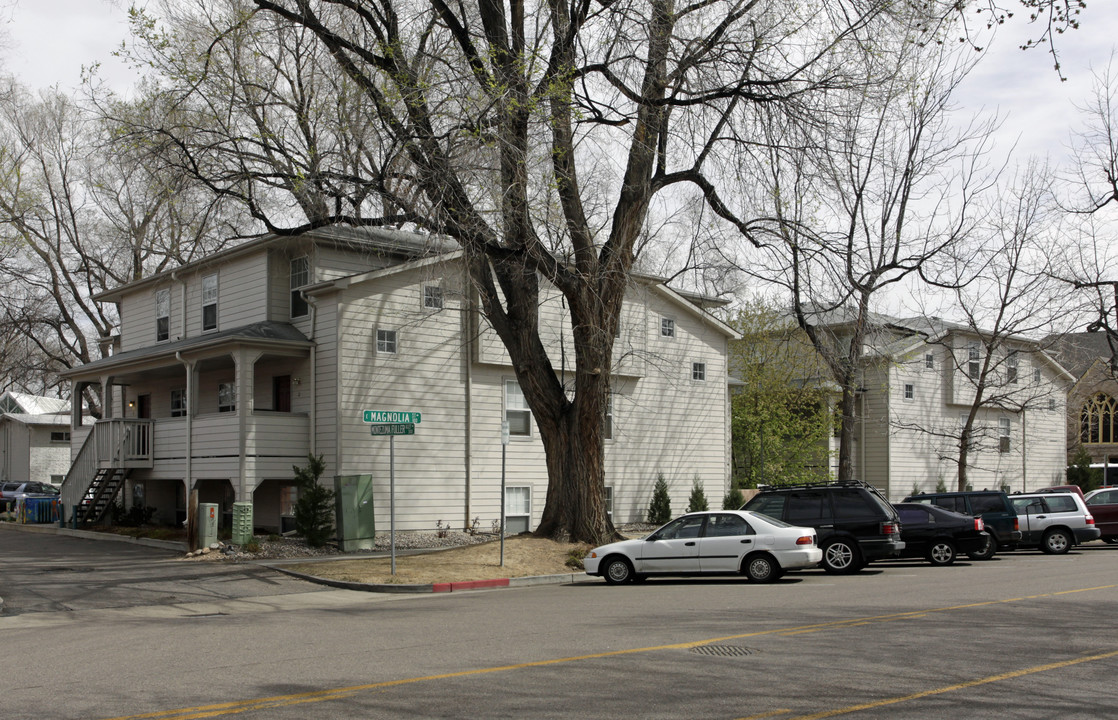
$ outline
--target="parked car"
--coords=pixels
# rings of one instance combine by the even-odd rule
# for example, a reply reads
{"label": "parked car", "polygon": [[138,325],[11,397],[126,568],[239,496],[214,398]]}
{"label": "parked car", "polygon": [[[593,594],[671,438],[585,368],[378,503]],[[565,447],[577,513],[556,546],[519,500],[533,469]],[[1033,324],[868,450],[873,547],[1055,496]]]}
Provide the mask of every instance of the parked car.
{"label": "parked car", "polygon": [[653,575],[744,574],[751,580],[761,582],[776,581],[786,570],[813,567],[821,561],[822,553],[816,544],[816,534],[811,528],[795,527],[776,519],[745,511],[723,510],[690,513],[673,520],[644,538],[622,541],[595,548],[583,559],[585,573],[603,577],[610,585],[642,580]]}
{"label": "parked car", "polygon": [[932,565],[946,566],[954,563],[958,553],[978,552],[987,546],[989,539],[982,518],[950,511],[931,504],[906,502],[895,504],[901,523],[901,537],[905,544],[900,557],[925,557]]}
{"label": "parked car", "polygon": [[1085,497],[1085,504],[1095,520],[1095,526],[1099,528],[1102,540],[1108,543],[1118,543],[1118,488],[1101,488],[1087,493]]}
{"label": "parked car", "polygon": [[1081,498],[1085,498],[1085,494],[1080,486],[1073,484],[1068,485],[1063,485],[1047,487],[1032,491],[1034,493],[1055,493],[1068,492],[1076,494]]}
{"label": "parked car", "polygon": [[1051,554],[1062,554],[1068,552],[1072,546],[1099,538],[1101,533],[1085,503],[1078,495],[1071,493],[1030,493],[1010,495],[1011,502],[1018,513],[1022,534],[1021,546],[1037,546],[1044,552]]}
{"label": "parked car", "polygon": [[972,560],[985,560],[990,558],[1001,548],[1013,548],[1020,542],[1022,537],[1017,513],[1006,493],[999,490],[982,490],[936,493],[925,493],[906,497],[903,501],[931,504],[955,512],[979,517],[983,520],[988,539],[985,547],[967,554]]}
{"label": "parked car", "polygon": [[6,510],[10,507],[14,507],[19,499],[30,497],[58,497],[61,492],[58,488],[47,483],[33,482],[7,482],[0,485],[0,510]]}
{"label": "parked car", "polygon": [[789,486],[767,486],[741,508],[783,520],[789,524],[814,528],[818,535],[818,543],[823,553],[822,566],[829,573],[855,573],[871,561],[899,556],[904,547],[900,534],[901,526],[895,509],[875,487],[861,482],[843,484],[808,484]]}

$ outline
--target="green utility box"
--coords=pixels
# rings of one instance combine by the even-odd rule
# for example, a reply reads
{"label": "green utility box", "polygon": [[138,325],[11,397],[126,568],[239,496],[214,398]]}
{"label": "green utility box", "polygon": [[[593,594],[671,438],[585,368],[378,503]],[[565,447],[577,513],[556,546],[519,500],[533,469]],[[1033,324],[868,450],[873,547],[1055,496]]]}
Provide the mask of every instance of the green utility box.
{"label": "green utility box", "polygon": [[198,545],[201,548],[209,547],[217,542],[218,534],[219,519],[218,510],[219,506],[215,503],[198,503],[197,523]]}
{"label": "green utility box", "polygon": [[232,506],[232,527],[231,540],[233,544],[243,546],[252,541],[253,537],[253,502],[234,502]]}
{"label": "green utility box", "polygon": [[336,525],[339,549],[345,552],[360,550],[373,550],[375,541],[375,530],[372,475],[350,475],[346,476],[335,476]]}

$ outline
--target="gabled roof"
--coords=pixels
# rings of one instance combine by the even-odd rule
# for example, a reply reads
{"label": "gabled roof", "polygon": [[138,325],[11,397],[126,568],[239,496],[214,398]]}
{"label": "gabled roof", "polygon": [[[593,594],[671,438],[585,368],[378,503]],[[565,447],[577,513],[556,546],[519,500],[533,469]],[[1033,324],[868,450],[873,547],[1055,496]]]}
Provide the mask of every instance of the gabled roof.
{"label": "gabled roof", "polygon": [[119,301],[123,295],[148,285],[157,284],[174,275],[193,272],[226,262],[233,258],[259,251],[272,245],[280,245],[296,241],[310,240],[318,244],[375,251],[384,254],[405,257],[414,257],[447,252],[458,246],[447,238],[387,228],[367,227],[331,226],[314,229],[295,236],[267,234],[185,264],[103,292],[92,298],[97,301]]}
{"label": "gabled roof", "polygon": [[2,402],[7,398],[19,408],[19,413],[31,415],[52,414],[65,414],[69,412],[70,406],[70,401],[10,391],[5,391],[0,397],[0,407],[11,404]]}
{"label": "gabled roof", "polygon": [[1084,332],[1082,333],[1072,333],[1061,336],[1051,336],[1045,340],[1050,341],[1059,362],[1071,372],[1076,378],[1080,378],[1101,358],[1109,361],[1111,354],[1111,349],[1104,332]]}
{"label": "gabled roof", "polygon": [[69,414],[29,414],[5,413],[0,415],[0,419],[2,419],[30,426],[64,426],[69,429],[71,419]]}
{"label": "gabled roof", "polygon": [[[668,287],[663,279],[648,275],[632,274],[632,281],[646,285],[704,323],[713,327],[723,334],[733,339],[741,338],[739,333],[704,309],[708,305],[723,305],[727,303],[717,298],[693,294],[685,294]],[[412,261],[319,283],[303,289],[306,294],[314,295],[341,289],[365,282],[376,280],[411,271],[438,263],[457,260],[463,257],[462,251],[455,251],[437,256],[420,258]]]}
{"label": "gabled roof", "polygon": [[62,377],[95,374],[103,370],[126,366],[136,362],[174,355],[178,353],[231,343],[246,342],[262,345],[311,347],[313,343],[301,332],[289,324],[270,321],[264,321],[236,328],[188,338],[179,341],[149,346],[119,353],[58,373]]}

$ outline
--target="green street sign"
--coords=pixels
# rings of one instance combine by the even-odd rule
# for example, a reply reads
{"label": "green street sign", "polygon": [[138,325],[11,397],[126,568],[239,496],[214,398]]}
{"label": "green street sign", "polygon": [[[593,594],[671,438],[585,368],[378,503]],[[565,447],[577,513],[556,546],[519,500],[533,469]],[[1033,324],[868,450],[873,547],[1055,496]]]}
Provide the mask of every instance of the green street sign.
{"label": "green street sign", "polygon": [[404,411],[363,410],[363,422],[368,423],[402,423],[417,424],[421,422],[421,413],[417,412]]}
{"label": "green street sign", "polygon": [[375,424],[370,426],[370,435],[375,436],[415,435],[415,427],[414,423],[394,423],[392,424]]}

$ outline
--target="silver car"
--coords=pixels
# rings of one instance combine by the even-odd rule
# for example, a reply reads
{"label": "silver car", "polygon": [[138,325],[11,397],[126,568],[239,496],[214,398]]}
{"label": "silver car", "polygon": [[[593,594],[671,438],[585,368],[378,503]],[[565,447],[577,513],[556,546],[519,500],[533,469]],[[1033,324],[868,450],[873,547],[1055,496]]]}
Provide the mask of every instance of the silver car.
{"label": "silver car", "polygon": [[1039,547],[1044,553],[1055,554],[1067,553],[1072,546],[1097,539],[1101,536],[1100,529],[1096,527],[1094,519],[1081,498],[1073,493],[1062,492],[1058,493],[1032,493],[1011,495],[1010,500],[1018,516],[1022,538],[1019,545],[1029,547]]}

